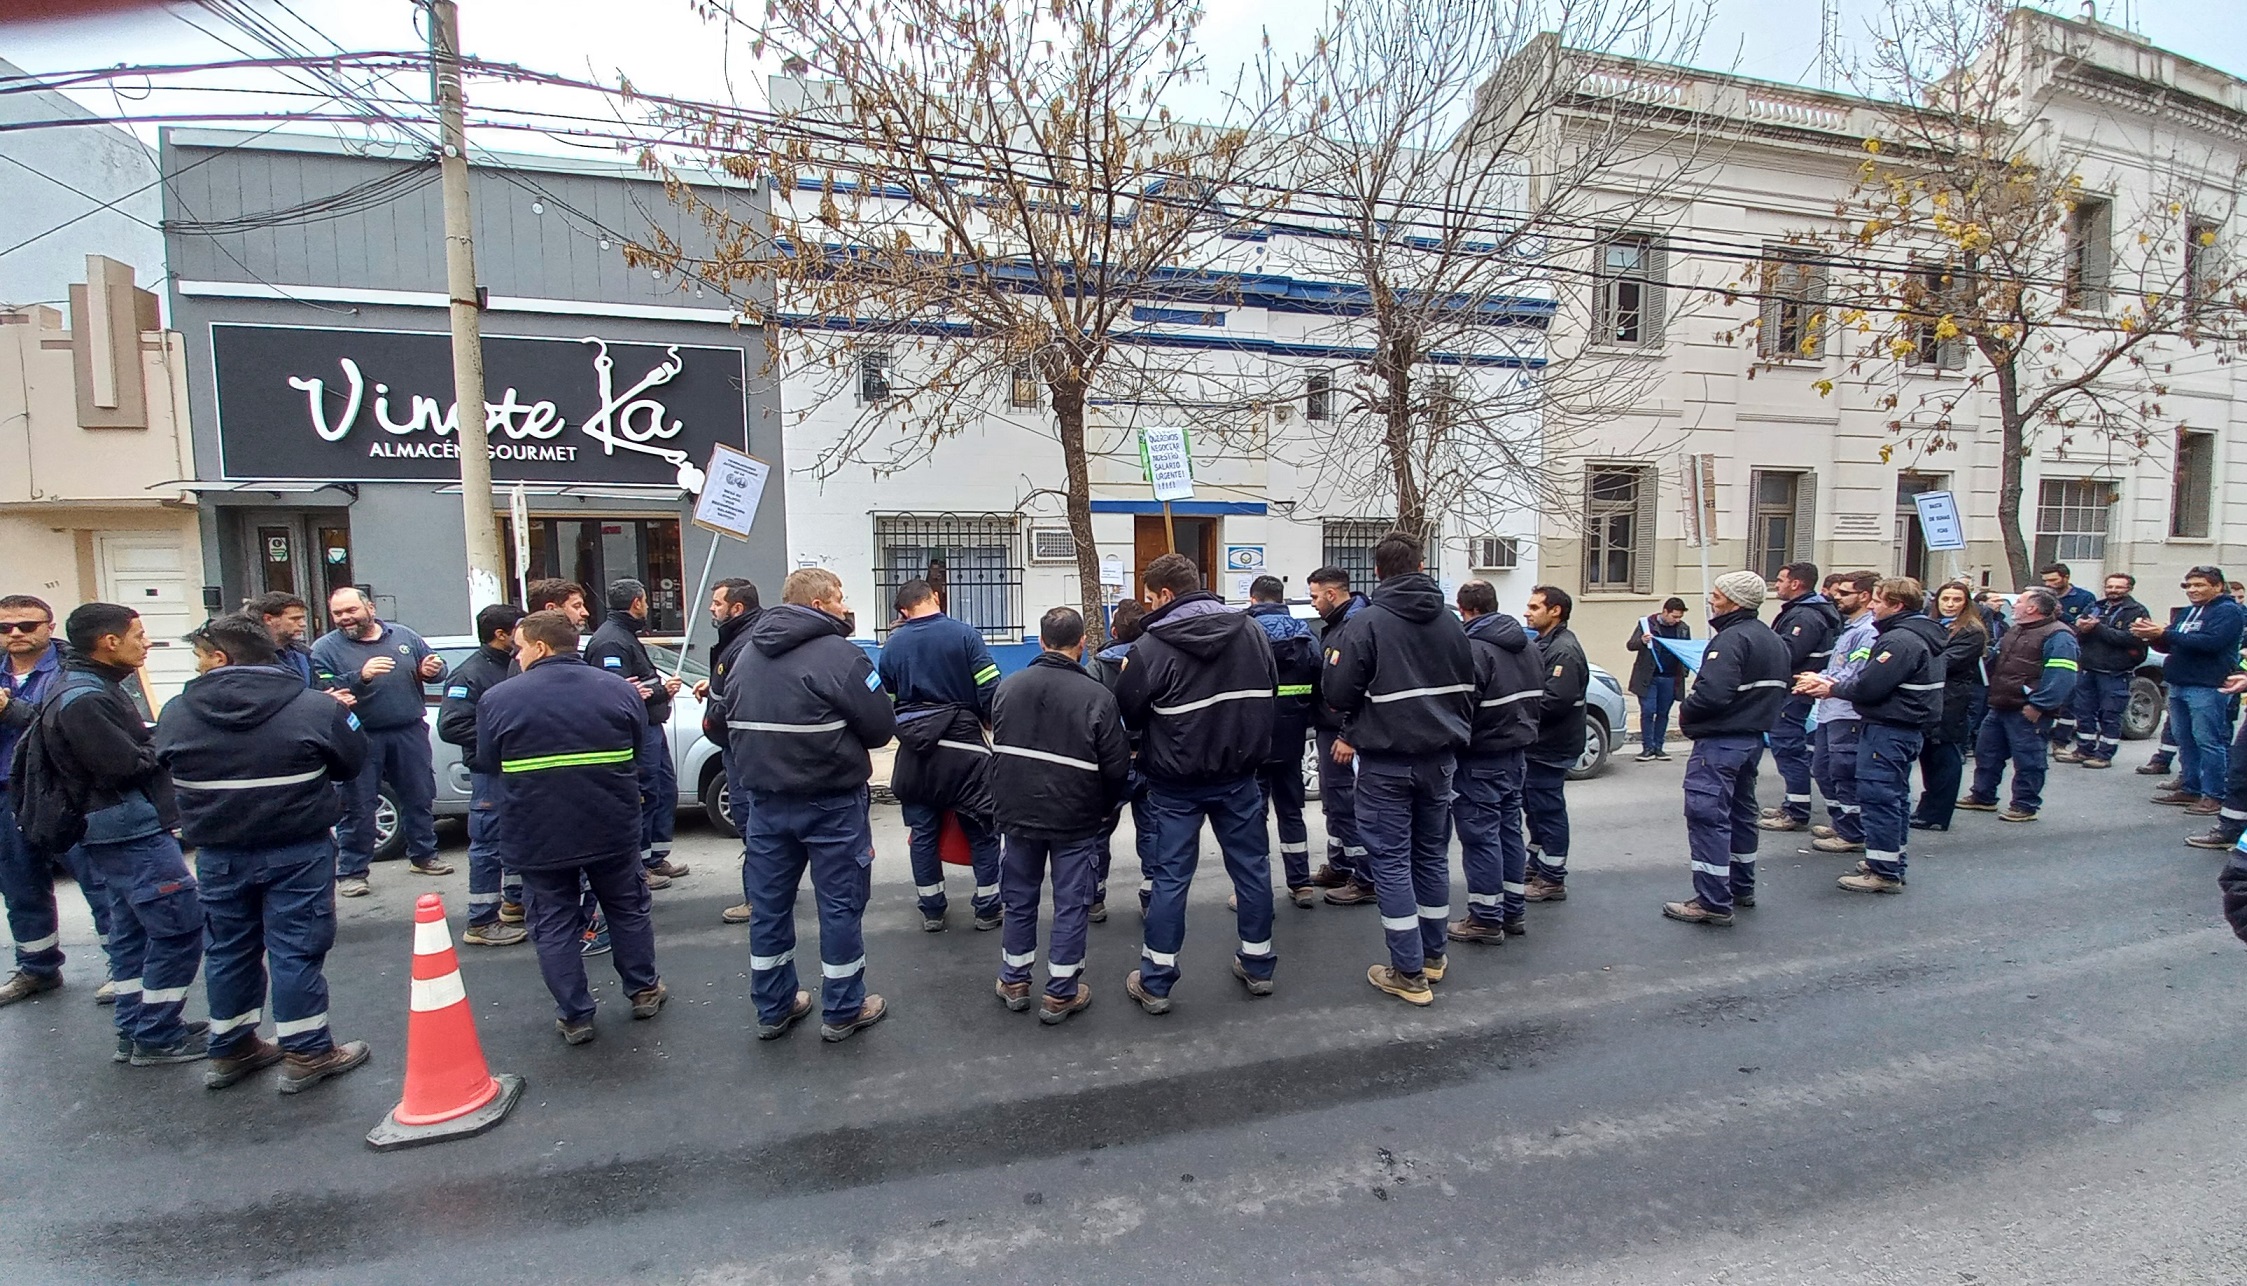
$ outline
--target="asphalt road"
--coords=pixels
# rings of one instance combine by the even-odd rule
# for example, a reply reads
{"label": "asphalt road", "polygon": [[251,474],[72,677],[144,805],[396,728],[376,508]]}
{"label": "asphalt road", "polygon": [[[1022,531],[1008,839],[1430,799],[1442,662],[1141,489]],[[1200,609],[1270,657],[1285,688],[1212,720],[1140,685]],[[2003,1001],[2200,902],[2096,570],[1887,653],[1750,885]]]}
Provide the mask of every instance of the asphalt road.
{"label": "asphalt road", "polygon": [[1664,922],[1656,905],[1688,891],[1679,809],[1683,756],[1572,788],[1578,840],[1569,903],[1531,908],[1531,937],[1499,949],[1458,947],[1435,1006],[1416,1011],[1366,986],[1381,940],[1372,909],[1280,908],[1278,994],[1251,1000],[1225,972],[1231,933],[1220,866],[1204,862],[1173,1013],[1142,1016],[1120,989],[1137,948],[1130,859],[1119,854],[1117,914],[1092,932],[1093,1010],[1050,1030],[992,1000],[996,934],[918,932],[893,809],[881,810],[869,977],[897,1012],[850,1044],[752,1039],[745,933],[716,919],[739,894],[730,847],[701,829],[682,837],[694,874],[657,898],[660,965],[677,998],[656,1021],[631,1023],[602,961],[600,1040],[562,1047],[527,947],[464,953],[467,985],[494,1068],[530,1079],[515,1115],[484,1139],[381,1156],[360,1141],[399,1095],[412,894],[435,886],[459,914],[464,877],[427,881],[379,867],[377,897],[347,904],[331,971],[337,1032],[376,1043],[371,1067],[292,1100],[257,1082],[211,1094],[195,1068],[129,1069],[108,1062],[107,1012],[90,1004],[92,948],[73,953],[69,988],[0,1012],[0,1280],[959,1282],[2146,1283],[2247,1281],[2247,1041],[2239,1002],[2247,955],[2216,917],[2216,855],[2182,847],[2187,819],[2147,803],[2147,778],[2055,766],[2044,821],[2018,827],[1978,814],[1919,844],[1905,896],[1850,896],[1831,883],[1853,860],[1808,853],[1799,835],[1767,837],[1759,906],[1728,932]]}

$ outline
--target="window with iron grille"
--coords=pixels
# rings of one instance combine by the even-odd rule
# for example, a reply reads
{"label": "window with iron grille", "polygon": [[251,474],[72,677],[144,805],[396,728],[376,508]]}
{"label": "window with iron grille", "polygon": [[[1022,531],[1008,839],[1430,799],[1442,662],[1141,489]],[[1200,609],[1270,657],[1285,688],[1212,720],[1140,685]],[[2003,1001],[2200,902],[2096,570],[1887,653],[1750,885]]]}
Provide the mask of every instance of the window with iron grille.
{"label": "window with iron grille", "polygon": [[888,349],[863,351],[858,356],[858,385],[860,402],[869,404],[885,401],[892,395],[892,358]]}
{"label": "window with iron grille", "polygon": [[1584,569],[1583,588],[1589,592],[1648,593],[1652,591],[1654,551],[1654,507],[1659,484],[1653,465],[1618,462],[1595,462],[1586,467]]}
{"label": "window with iron grille", "polygon": [[1010,381],[1010,406],[1016,408],[1037,408],[1040,404],[1040,387],[1036,370],[1032,363],[1024,362],[1013,366]]}
{"label": "window with iron grille", "polygon": [[897,514],[874,518],[875,576],[879,601],[871,606],[878,621],[877,638],[887,638],[896,590],[910,579],[927,579],[935,589],[946,613],[975,627],[991,642],[1016,642],[1022,638],[1022,590],[1024,571],[1017,515],[1009,514]]}
{"label": "window with iron grille", "polygon": [[2112,482],[2087,479],[2052,480],[2040,482],[2034,562],[2039,565],[2055,561],[2102,562],[2110,523],[2108,518],[2116,496]]}
{"label": "window with iron grille", "polygon": [[1308,378],[1305,417],[1310,422],[1329,421],[1332,417],[1332,375],[1325,372],[1314,372]]}
{"label": "window with iron grille", "polygon": [[[1376,579],[1372,550],[1382,537],[1397,528],[1393,519],[1353,519],[1328,521],[1322,525],[1322,564],[1339,568],[1348,573],[1353,591],[1370,593]],[[1438,571],[1440,542],[1431,537],[1423,552],[1424,566],[1431,575]]]}

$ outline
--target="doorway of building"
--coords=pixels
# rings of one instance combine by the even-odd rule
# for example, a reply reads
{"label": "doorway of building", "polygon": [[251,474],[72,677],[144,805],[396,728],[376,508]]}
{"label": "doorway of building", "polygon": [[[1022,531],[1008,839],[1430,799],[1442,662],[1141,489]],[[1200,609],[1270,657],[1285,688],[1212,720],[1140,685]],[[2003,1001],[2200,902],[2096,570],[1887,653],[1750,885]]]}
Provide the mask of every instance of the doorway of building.
{"label": "doorway of building", "polygon": [[247,546],[244,565],[251,569],[245,597],[272,592],[291,593],[305,600],[308,606],[308,639],[328,629],[327,600],[336,589],[354,584],[351,535],[347,509],[336,508],[310,511],[253,511],[240,516],[240,536]]}
{"label": "doorway of building", "polygon": [[[1202,573],[1205,587],[1217,592],[1219,585],[1214,579],[1220,518],[1175,516],[1170,521],[1175,532],[1176,550],[1191,559]],[[1141,574],[1154,559],[1169,551],[1169,539],[1163,515],[1136,515],[1134,527],[1136,572]],[[1144,596],[1143,584],[1135,578],[1134,592]]]}
{"label": "doorway of building", "polygon": [[[618,579],[637,579],[648,588],[650,634],[677,635],[684,629],[685,610],[680,522],[676,517],[623,516],[552,517],[533,515],[528,519],[529,581],[558,576],[585,586],[594,624],[606,613],[605,586]],[[499,518],[508,585],[516,583],[511,518]]]}
{"label": "doorway of building", "polygon": [[1921,494],[1945,489],[1948,475],[1905,474],[1898,477],[1896,489],[1895,574],[1919,580],[1922,584],[1931,586],[1935,583],[1934,576],[1945,564],[1947,556],[1927,549],[1923,530],[1919,521],[1915,498]]}

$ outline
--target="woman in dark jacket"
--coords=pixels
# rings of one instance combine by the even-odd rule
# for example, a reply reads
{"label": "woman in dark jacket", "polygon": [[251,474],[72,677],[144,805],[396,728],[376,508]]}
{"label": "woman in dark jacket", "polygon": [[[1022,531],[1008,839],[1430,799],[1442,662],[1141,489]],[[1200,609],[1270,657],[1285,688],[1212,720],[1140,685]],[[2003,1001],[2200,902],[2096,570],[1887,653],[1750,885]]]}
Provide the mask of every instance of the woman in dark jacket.
{"label": "woman in dark jacket", "polygon": [[1951,581],[1937,591],[1933,614],[1946,630],[1946,643],[1941,656],[1945,677],[1942,719],[1927,735],[1919,761],[1924,790],[1910,824],[1915,829],[1948,830],[1960,789],[1965,755],[1970,751],[1986,691],[1984,661],[1988,647],[1988,627],[1966,583]]}

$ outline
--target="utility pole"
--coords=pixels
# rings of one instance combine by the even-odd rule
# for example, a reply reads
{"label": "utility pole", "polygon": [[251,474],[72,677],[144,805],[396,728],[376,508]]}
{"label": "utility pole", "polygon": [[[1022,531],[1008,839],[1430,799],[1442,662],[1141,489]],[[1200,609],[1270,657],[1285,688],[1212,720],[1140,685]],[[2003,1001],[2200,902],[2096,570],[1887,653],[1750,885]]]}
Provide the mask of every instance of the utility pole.
{"label": "utility pole", "polygon": [[503,571],[493,499],[484,392],[485,385],[466,146],[458,16],[455,0],[429,0],[433,89],[440,120],[440,167],[455,394],[456,442],[459,453],[470,620],[483,607],[503,601]]}

